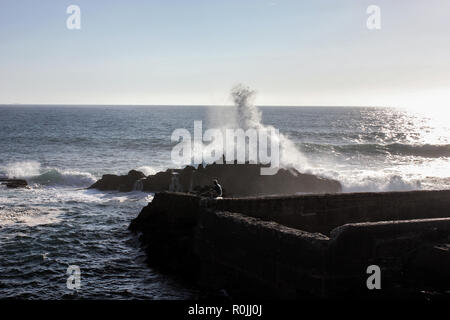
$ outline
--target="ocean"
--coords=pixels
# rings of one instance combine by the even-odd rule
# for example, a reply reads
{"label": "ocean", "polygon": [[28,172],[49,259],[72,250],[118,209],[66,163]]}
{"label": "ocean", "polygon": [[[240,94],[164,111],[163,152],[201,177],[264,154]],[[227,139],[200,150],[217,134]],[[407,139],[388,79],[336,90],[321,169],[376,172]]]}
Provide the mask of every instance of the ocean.
{"label": "ocean", "polygon": [[[233,107],[177,106],[48,106],[2,105],[0,109],[0,176],[22,178],[29,182],[30,189],[8,189],[0,185],[0,298],[55,299],[87,298],[91,299],[184,299],[195,298],[200,294],[197,289],[171,276],[162,274],[148,266],[137,236],[127,230],[129,223],[151,199],[153,195],[136,191],[127,193],[105,192],[84,189],[106,173],[125,174],[132,169],[142,170],[146,175],[175,166],[171,161],[171,151],[176,142],[171,142],[171,134],[177,127],[193,131],[193,120],[202,120],[204,128],[220,127],[236,115]],[[285,155],[298,170],[337,179],[342,183],[344,192],[450,189],[450,123],[440,116],[390,108],[284,107],[260,107],[261,119],[255,119],[265,126],[273,126],[281,131],[287,151],[296,151]],[[81,269],[81,288],[75,291],[67,288],[67,267],[75,264]]]}

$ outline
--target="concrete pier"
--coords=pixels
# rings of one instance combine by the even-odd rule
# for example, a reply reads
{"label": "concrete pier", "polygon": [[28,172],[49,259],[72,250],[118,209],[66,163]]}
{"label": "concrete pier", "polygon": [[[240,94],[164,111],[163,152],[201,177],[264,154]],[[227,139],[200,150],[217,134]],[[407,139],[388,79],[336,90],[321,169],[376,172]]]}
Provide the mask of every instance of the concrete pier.
{"label": "concrete pier", "polygon": [[[153,201],[130,224],[130,229],[142,233],[141,239],[146,248],[150,263],[163,269],[183,275],[200,285],[210,289],[223,289],[233,297],[290,299],[305,297],[342,297],[348,295],[354,297],[418,297],[420,291],[444,292],[450,290],[450,190],[440,191],[428,191],[310,195],[212,200],[181,193],[157,193]],[[365,282],[369,276],[366,272],[369,265],[377,265],[381,268],[382,290],[369,290]]]}

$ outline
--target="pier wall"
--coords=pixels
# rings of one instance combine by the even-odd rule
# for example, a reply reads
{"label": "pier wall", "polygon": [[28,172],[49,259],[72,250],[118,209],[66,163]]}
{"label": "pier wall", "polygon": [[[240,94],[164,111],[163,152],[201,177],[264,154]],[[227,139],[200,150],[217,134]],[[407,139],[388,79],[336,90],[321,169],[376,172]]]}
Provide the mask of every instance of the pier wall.
{"label": "pier wall", "polygon": [[237,212],[265,220],[274,221],[287,226],[307,231],[329,234],[332,229],[347,223],[367,222],[447,217],[450,216],[450,189],[441,191],[380,192],[376,193],[350,193],[315,195],[306,195],[242,198],[232,198],[220,200],[210,200],[207,206],[216,210],[223,211]]}
{"label": "pier wall", "polygon": [[[130,225],[130,229],[142,232],[141,238],[146,248],[150,263],[172,272],[185,275],[200,285],[217,290],[223,289],[233,297],[290,298],[356,295],[361,296],[378,294],[367,290],[367,266],[374,264],[379,265],[383,275],[383,294],[398,293],[407,294],[431,287],[446,290],[450,289],[450,211],[448,191],[424,192],[409,192],[346,194],[317,196],[313,195],[240,199],[206,200],[191,195],[175,193],[159,193]],[[432,210],[427,209],[426,202],[431,202]],[[356,208],[358,203],[362,209]]]}

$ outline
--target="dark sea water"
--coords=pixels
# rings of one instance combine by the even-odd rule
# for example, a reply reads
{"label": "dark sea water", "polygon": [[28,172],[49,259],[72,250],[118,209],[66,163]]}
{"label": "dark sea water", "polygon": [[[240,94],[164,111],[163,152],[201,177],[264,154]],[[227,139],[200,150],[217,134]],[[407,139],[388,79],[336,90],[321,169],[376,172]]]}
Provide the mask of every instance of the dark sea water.
{"label": "dark sea water", "polygon": [[[127,230],[128,224],[151,199],[152,195],[136,191],[128,193],[102,192],[83,189],[106,173],[124,174],[131,169],[138,169],[150,174],[173,166],[170,156],[174,143],[170,138],[174,129],[183,128],[193,131],[193,120],[203,120],[204,128],[223,126],[234,117],[231,107],[68,106],[0,106],[0,176],[24,178],[31,184],[29,189],[9,190],[0,185],[0,298],[10,297],[42,299],[48,298],[57,299],[65,298],[176,299],[195,298],[199,292],[170,277],[162,275],[148,266],[136,236]],[[262,107],[262,124],[274,126],[282,132],[295,151],[285,155],[299,170],[338,179],[344,185],[344,192],[357,191],[376,191],[450,188],[450,123],[441,117],[401,110],[376,108],[274,108]],[[78,265],[81,270],[81,289],[77,291],[66,289],[66,270],[69,265]]]}

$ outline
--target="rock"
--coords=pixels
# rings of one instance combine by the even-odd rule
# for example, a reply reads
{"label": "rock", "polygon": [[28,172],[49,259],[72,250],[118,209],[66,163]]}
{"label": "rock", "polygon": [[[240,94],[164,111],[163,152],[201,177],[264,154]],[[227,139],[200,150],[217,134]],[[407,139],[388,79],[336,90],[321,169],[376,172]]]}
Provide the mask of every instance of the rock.
{"label": "rock", "polygon": [[180,170],[170,169],[165,172],[160,172],[155,175],[152,175],[143,180],[143,190],[151,192],[169,191],[190,192],[201,189],[205,186],[212,186],[212,179],[218,179],[224,190],[228,190],[226,196],[234,197],[279,194],[293,194],[301,192],[306,193],[334,193],[342,191],[342,186],[338,181],[317,176],[310,174],[303,174],[294,169],[285,169],[281,168],[275,175],[260,175],[261,164],[211,164],[204,167],[201,165],[196,169],[190,166]]}
{"label": "rock", "polygon": [[115,190],[123,192],[129,192],[135,190],[136,182],[146,177],[142,172],[134,170],[130,170],[127,175],[119,175],[121,176],[111,174],[107,174],[103,175],[101,179],[89,187],[90,190],[94,188],[102,191]]}
{"label": "rock", "polygon": [[130,191],[137,180],[141,182],[143,191],[152,192],[172,191],[197,193],[198,190],[202,190],[207,186],[212,186],[212,179],[218,179],[227,197],[237,197],[263,195],[306,193],[334,193],[342,191],[342,186],[338,181],[309,174],[301,173],[294,169],[279,169],[275,175],[260,175],[262,164],[213,164],[204,166],[200,165],[196,170],[193,166],[188,166],[182,169],[170,169],[144,178],[142,173],[132,170],[127,176],[105,175],[97,182],[90,187],[102,190],[109,190]]}
{"label": "rock", "polygon": [[26,180],[20,179],[16,179],[0,178],[0,181],[2,185],[6,185],[6,187],[11,188],[22,188],[27,186],[28,184]]}

